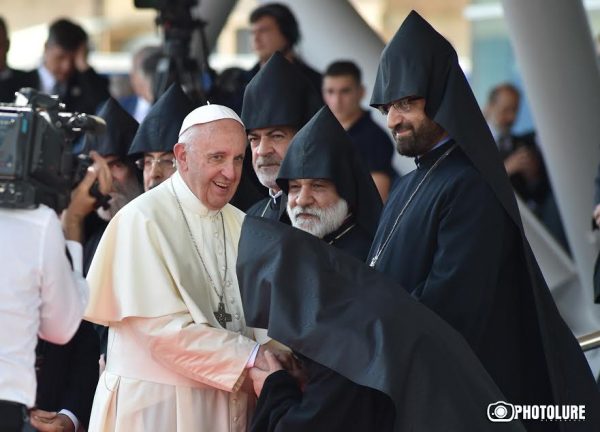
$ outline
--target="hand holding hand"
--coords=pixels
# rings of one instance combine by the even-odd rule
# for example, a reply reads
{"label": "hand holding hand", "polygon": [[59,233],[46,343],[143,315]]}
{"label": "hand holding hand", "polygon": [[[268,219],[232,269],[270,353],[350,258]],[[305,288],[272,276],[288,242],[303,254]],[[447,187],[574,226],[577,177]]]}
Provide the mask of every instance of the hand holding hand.
{"label": "hand holding hand", "polygon": [[54,412],[50,412],[38,409],[33,409],[30,414],[30,424],[39,431],[46,432],[75,432],[75,428],[73,423],[68,416]]}
{"label": "hand holding hand", "polygon": [[[263,353],[264,363],[264,369],[260,367],[255,362],[255,366],[249,370],[249,376],[252,380],[255,393],[259,396],[262,390],[265,381],[268,376],[276,371],[283,370],[283,367],[274,354],[267,350]],[[263,349],[263,346],[259,347]],[[260,354],[260,348],[259,351]],[[258,354],[257,357],[258,360]]]}

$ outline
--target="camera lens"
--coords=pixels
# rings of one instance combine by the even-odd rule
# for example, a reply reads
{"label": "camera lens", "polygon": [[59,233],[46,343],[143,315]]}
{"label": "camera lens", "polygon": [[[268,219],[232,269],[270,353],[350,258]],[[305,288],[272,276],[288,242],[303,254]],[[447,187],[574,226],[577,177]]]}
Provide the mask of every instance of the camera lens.
{"label": "camera lens", "polygon": [[494,410],[494,414],[497,418],[502,419],[506,417],[508,413],[507,408],[504,406],[497,406]]}

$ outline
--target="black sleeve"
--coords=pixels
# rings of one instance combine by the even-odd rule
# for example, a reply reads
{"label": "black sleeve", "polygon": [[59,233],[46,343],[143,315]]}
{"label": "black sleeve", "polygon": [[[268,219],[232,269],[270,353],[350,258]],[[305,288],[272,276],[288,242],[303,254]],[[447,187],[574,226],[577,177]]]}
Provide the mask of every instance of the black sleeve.
{"label": "black sleeve", "polygon": [[302,399],[302,394],[294,378],[286,370],[280,370],[269,375],[265,381],[263,388],[259,397],[250,428],[250,432],[259,432],[274,431],[282,416],[284,416],[291,408],[300,404]]}
{"label": "black sleeve", "polygon": [[375,430],[384,432],[393,430],[394,418],[393,402],[384,394],[375,390],[358,385],[329,369],[319,365],[313,365],[309,381],[302,394],[293,378],[286,371],[280,371],[270,376],[266,381],[257,405],[250,432],[307,432],[364,431]]}
{"label": "black sleeve", "polygon": [[391,176],[393,173],[393,169],[391,165],[391,162],[393,154],[393,146],[388,136],[383,131],[379,130],[375,134],[374,132],[372,140],[369,146],[368,161],[369,172],[380,172]]}
{"label": "black sleeve", "polygon": [[100,352],[98,335],[93,328],[92,324],[86,321],[82,321],[81,325],[74,337],[70,342],[73,346],[66,383],[64,383],[65,387],[60,405],[60,409],[67,409],[73,413],[86,428],[89,422],[93,400],[99,376],[99,368],[98,361]]}
{"label": "black sleeve", "polygon": [[78,74],[78,82],[81,87],[81,101],[76,106],[78,110],[88,113],[95,113],[100,105],[110,97],[108,79],[96,73],[94,69],[90,67],[89,69],[84,72]]}

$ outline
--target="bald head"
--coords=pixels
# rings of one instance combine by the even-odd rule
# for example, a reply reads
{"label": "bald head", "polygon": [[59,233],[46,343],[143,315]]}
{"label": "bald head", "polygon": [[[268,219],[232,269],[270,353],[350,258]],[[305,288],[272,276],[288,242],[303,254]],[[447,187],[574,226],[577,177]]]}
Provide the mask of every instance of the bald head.
{"label": "bald head", "polygon": [[242,165],[245,152],[246,140],[245,129],[239,121],[231,118],[226,118],[199,124],[194,124],[186,128],[180,135],[179,142],[173,147],[179,171],[183,179],[193,193],[209,210],[219,210],[229,202],[235,193],[241,177]]}

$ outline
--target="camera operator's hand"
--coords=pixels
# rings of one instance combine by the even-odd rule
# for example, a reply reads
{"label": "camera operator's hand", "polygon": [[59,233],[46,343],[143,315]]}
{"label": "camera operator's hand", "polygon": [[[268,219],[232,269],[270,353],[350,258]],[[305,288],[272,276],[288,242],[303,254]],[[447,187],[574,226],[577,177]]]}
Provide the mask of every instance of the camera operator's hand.
{"label": "camera operator's hand", "polygon": [[96,199],[90,193],[90,189],[96,180],[98,181],[99,189],[102,194],[109,194],[112,188],[112,176],[108,165],[105,159],[95,152],[91,151],[90,156],[95,163],[89,167],[85,176],[76,188],[72,191],[69,205],[62,215],[62,224],[66,239],[83,243],[83,224],[85,217],[94,211],[96,207]]}
{"label": "camera operator's hand", "polygon": [[68,416],[54,412],[49,412],[38,409],[33,409],[30,414],[30,423],[36,430],[44,432],[75,432],[75,426]]}

